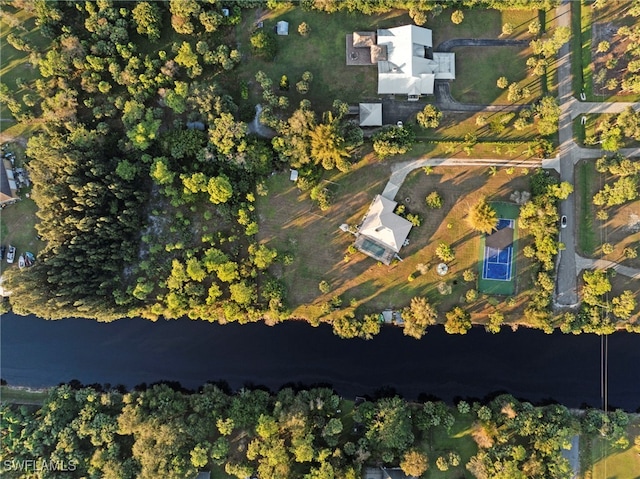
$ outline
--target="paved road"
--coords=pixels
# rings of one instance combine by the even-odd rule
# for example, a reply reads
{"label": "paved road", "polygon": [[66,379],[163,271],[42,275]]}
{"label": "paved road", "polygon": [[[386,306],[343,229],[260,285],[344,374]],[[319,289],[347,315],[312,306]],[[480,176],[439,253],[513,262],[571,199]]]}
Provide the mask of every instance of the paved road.
{"label": "paved road", "polygon": [[[574,184],[574,165],[579,157],[576,144],[573,140],[573,130],[571,113],[572,97],[571,50],[568,42],[559,50],[558,61],[558,98],[561,110],[559,125],[559,135],[560,179]],[[556,296],[556,304],[567,307],[574,307],[578,305],[579,301],[577,290],[577,273],[575,261],[575,246],[576,238],[575,234],[576,222],[574,194],[565,200],[560,202],[559,209],[560,216],[566,216],[569,220],[567,228],[561,229],[560,240],[566,247],[560,254],[557,263]],[[571,27],[571,17],[570,2],[564,1],[556,10],[557,27],[564,26]]]}
{"label": "paved road", "polygon": [[624,102],[581,102],[572,97],[568,102],[571,112],[571,118],[573,119],[582,114],[620,113],[629,107],[632,107],[635,111],[640,110],[640,103]]}
{"label": "paved road", "polygon": [[574,435],[571,440],[571,447],[569,450],[563,449],[562,452],[562,456],[566,458],[569,462],[572,468],[573,472],[572,479],[576,479],[580,472],[579,449],[579,435]]}

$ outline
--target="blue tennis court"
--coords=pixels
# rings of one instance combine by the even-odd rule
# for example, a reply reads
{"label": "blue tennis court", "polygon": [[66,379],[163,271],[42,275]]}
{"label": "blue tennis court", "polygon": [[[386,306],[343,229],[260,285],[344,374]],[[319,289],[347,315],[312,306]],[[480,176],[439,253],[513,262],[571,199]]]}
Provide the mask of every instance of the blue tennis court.
{"label": "blue tennis court", "polygon": [[[496,249],[485,245],[483,264],[483,269],[482,278],[487,280],[510,281],[512,278],[512,273],[513,243],[503,249]],[[508,219],[500,219],[498,225],[497,229],[500,230],[507,227],[513,228],[514,224],[514,220]]]}

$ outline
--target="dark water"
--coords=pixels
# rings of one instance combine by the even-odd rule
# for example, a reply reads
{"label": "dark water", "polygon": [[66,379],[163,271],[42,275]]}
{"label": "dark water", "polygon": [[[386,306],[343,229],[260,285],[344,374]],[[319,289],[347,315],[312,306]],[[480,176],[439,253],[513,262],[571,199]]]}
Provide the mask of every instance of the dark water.
{"label": "dark water", "polygon": [[[519,397],[535,402],[551,398],[570,407],[585,405],[600,406],[600,338],[593,335],[546,334],[532,330],[506,331],[494,336],[477,327],[465,336],[447,335],[442,328],[434,328],[420,341],[405,337],[399,329],[388,327],[372,341],[341,340],[333,335],[329,327],[312,328],[305,323],[290,322],[273,327],[257,324],[224,326],[189,320],[150,322],[139,319],[127,319],[105,324],[79,319],[50,321],[7,314],[0,319],[1,355],[0,374],[9,384],[38,387],[76,379],[84,383],[108,383],[130,386],[162,380],[179,381],[184,387],[195,388],[207,381],[226,380],[234,389],[248,383],[265,385],[275,390],[285,383],[328,383],[345,396],[369,394],[382,387],[392,387],[409,399],[424,393],[449,401],[456,397],[481,397],[497,391],[506,391]],[[617,333],[609,337],[609,404],[632,411],[640,407],[640,335]]]}

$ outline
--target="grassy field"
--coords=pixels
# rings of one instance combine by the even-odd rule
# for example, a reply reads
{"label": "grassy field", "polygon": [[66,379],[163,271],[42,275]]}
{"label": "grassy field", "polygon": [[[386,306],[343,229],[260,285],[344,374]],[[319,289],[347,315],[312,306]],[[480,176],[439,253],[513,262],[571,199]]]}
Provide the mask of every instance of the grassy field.
{"label": "grassy field", "polygon": [[[360,253],[345,255],[354,237],[337,229],[341,224],[358,225],[376,194],[382,191],[390,173],[388,164],[379,162],[369,154],[348,173],[333,173],[326,176],[328,188],[333,192],[333,206],[323,213],[310,202],[306,194],[300,193],[283,173],[268,180],[269,196],[259,199],[257,206],[260,220],[260,240],[282,252],[290,252],[294,258],[292,265],[278,267],[273,273],[282,277],[287,286],[289,303],[293,311],[293,316],[313,320],[321,316],[322,305],[338,294],[344,303],[364,313],[377,312],[387,308],[396,309],[406,306],[413,296],[426,295],[444,312],[464,301],[464,294],[476,285],[462,281],[462,272],[469,268],[477,269],[480,235],[471,231],[464,220],[468,207],[482,195],[488,195],[490,200],[507,200],[512,191],[528,189],[528,178],[519,171],[510,176],[503,170],[492,176],[486,168],[436,168],[429,176],[419,169],[408,176],[397,196],[409,211],[422,217],[422,225],[413,229],[409,237],[411,243],[400,252],[404,260],[387,267]],[[456,257],[445,280],[453,291],[443,297],[436,288],[443,279],[434,271],[438,261],[433,252],[441,241],[453,245]],[[466,307],[474,314],[474,320],[481,322],[499,302],[482,297]],[[520,272],[518,292],[527,291],[531,286],[530,264],[519,252],[517,268]],[[520,320],[519,308],[527,297],[524,293],[508,306],[500,304],[508,319]],[[443,197],[443,208],[435,210],[428,210],[423,198],[434,189]],[[323,280],[330,282],[331,292],[322,295],[317,284]],[[428,266],[427,274],[416,273],[420,263]],[[414,281],[407,281],[410,274],[418,275]]]}
{"label": "grassy field", "polygon": [[33,391],[28,389],[18,388],[14,388],[4,385],[0,387],[0,402],[19,404],[34,405],[42,405],[48,394],[48,391]]}
{"label": "grassy field", "polygon": [[[0,77],[14,94],[18,101],[27,90],[17,88],[16,80],[21,79],[27,82],[39,78],[39,72],[29,61],[29,53],[17,50],[7,42],[7,36],[11,33],[21,38],[37,50],[43,50],[48,42],[38,31],[35,24],[35,17],[24,9],[17,9],[8,5],[3,5],[0,17],[0,48],[2,59],[0,70]],[[9,110],[4,105],[0,107],[0,132],[16,126]],[[22,132],[21,128],[19,132],[13,131],[14,135]]]}
{"label": "grassy field", "polygon": [[602,222],[601,231],[603,242],[611,243],[614,247],[613,253],[601,256],[605,259],[618,262],[636,268],[640,268],[640,259],[636,258],[632,259],[625,259],[622,253],[625,247],[637,248],[639,254],[640,252],[640,200],[636,200],[614,208],[608,208],[609,216],[608,220]]}
{"label": "grassy field", "polygon": [[504,76],[511,82],[517,82],[519,86],[529,88],[531,96],[517,103],[529,103],[542,94],[540,78],[527,75],[526,59],[533,54],[528,46],[524,47],[488,47],[463,47],[455,49],[456,57],[456,79],[451,82],[451,94],[457,100],[464,103],[487,104],[511,104],[507,99],[507,91],[497,87],[496,82],[499,77]]}
{"label": "grassy field", "polygon": [[640,479],[640,453],[633,445],[633,438],[640,434],[640,420],[636,417],[627,429],[631,445],[624,450],[614,449],[607,442],[601,438],[594,438],[589,445],[590,449],[590,465],[583,475],[583,479],[590,477],[594,479],[600,478],[611,479]]}
{"label": "grassy field", "polygon": [[[576,174],[577,212],[580,223],[580,232],[577,245],[579,253],[587,257],[596,257],[624,264],[631,267],[640,268],[640,258],[627,259],[623,255],[623,250],[628,247],[640,249],[640,216],[638,212],[640,208],[640,199],[618,206],[605,209],[609,216],[606,220],[597,219],[596,214],[599,208],[592,204],[592,198],[605,184],[615,182],[615,177],[599,173],[595,170],[594,161],[583,161],[577,165]],[[614,251],[609,254],[603,254],[601,247],[602,243],[611,243],[614,247]]]}
{"label": "grassy field", "polygon": [[[296,108],[301,99],[308,97],[315,109],[328,110],[336,98],[351,103],[367,99],[377,99],[377,70],[374,65],[364,66],[346,66],[345,47],[346,34],[360,30],[372,30],[400,25],[410,21],[409,16],[399,11],[394,11],[384,15],[365,16],[346,13],[336,13],[329,15],[314,11],[306,12],[299,8],[285,8],[277,10],[264,12],[256,11],[254,16],[248,11],[242,23],[237,29],[241,52],[246,59],[234,71],[233,80],[237,86],[238,81],[254,81],[255,72],[262,70],[277,84],[282,75],[287,75],[292,86],[286,94],[289,98],[291,106]],[[249,38],[259,20],[264,22],[264,29],[272,30],[278,21],[285,20],[289,22],[289,36],[277,36],[278,52],[272,63],[254,57],[251,53]],[[308,94],[303,96],[297,93],[294,86],[304,71],[310,71],[314,77]],[[297,33],[298,25],[303,21],[309,25],[311,32],[308,37],[303,37]],[[261,97],[256,96],[253,100],[260,101]]]}

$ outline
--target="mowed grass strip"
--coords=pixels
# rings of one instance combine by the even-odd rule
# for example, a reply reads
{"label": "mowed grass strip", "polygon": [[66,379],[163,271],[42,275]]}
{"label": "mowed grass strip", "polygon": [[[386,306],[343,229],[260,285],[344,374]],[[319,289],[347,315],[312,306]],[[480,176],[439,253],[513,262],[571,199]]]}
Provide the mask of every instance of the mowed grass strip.
{"label": "mowed grass strip", "polygon": [[[591,58],[590,49],[591,39],[590,16],[590,8],[583,7],[583,0],[579,0],[571,3],[571,27],[573,35],[570,41],[572,52],[572,69],[574,94],[579,97],[581,92],[585,92],[588,100],[593,101],[591,76],[589,65]],[[583,9],[588,11],[583,13]],[[583,14],[585,26],[583,23]]]}
{"label": "mowed grass strip", "polygon": [[593,162],[589,161],[582,161],[578,166],[576,171],[577,177],[577,185],[579,189],[577,197],[577,205],[580,225],[578,239],[578,248],[581,254],[588,257],[593,256],[596,246],[596,237],[594,229],[594,215],[592,203],[594,185],[595,169]]}

